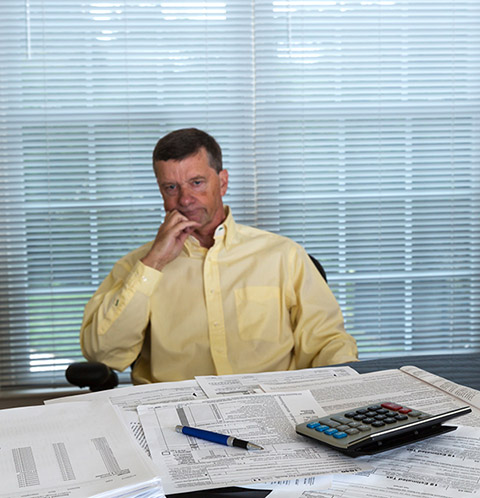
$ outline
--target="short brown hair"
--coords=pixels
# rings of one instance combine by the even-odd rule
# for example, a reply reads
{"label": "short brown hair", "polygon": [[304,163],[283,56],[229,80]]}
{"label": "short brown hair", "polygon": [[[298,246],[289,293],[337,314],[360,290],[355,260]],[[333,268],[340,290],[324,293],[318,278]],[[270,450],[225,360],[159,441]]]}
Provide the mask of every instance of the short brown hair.
{"label": "short brown hair", "polygon": [[222,152],[220,146],[212,136],[201,130],[194,128],[187,128],[173,131],[169,133],[159,140],[156,145],[153,152],[153,168],[157,161],[167,161],[172,159],[179,161],[197,153],[203,147],[207,153],[210,167],[216,170],[217,173],[223,169],[222,160]]}

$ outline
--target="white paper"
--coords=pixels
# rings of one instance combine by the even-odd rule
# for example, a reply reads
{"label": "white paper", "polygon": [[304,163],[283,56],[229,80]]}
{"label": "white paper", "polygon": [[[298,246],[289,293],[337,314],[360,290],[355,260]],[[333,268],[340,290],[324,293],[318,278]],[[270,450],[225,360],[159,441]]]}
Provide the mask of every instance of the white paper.
{"label": "white paper", "polygon": [[[368,373],[345,379],[333,379],[327,383],[313,383],[309,382],[297,387],[301,389],[310,390],[313,396],[326,413],[330,414],[350,410],[354,408],[382,401],[393,401],[434,415],[468,405],[469,404],[419,379],[399,370],[394,369]],[[472,406],[472,413],[455,419],[455,423],[480,427],[480,411]],[[287,392],[291,389],[289,383],[281,384],[262,383],[261,388],[266,392]]]}
{"label": "white paper", "polygon": [[243,485],[242,488],[268,490],[276,489],[291,493],[298,492],[302,492],[305,490],[313,490],[311,489],[320,490],[329,489],[332,485],[332,475],[323,475],[314,477],[300,478],[289,480],[284,480],[253,485]]}
{"label": "white paper", "polygon": [[272,386],[277,385],[288,385],[290,391],[297,391],[299,385],[316,383],[322,380],[355,377],[360,376],[355,370],[349,367],[328,367],[326,368],[314,368],[298,370],[275,372],[269,372],[250,374],[238,374],[219,376],[196,376],[197,381],[209,398],[237,395],[246,395],[264,392],[261,386],[264,383]]}
{"label": "white paper", "polygon": [[470,405],[474,406],[478,409],[480,409],[480,391],[474,389],[466,386],[463,386],[414,366],[403,366],[400,370],[428,383]]}
{"label": "white paper", "polygon": [[335,477],[332,487],[328,491],[318,490],[289,490],[288,494],[280,490],[275,490],[267,496],[271,498],[390,498],[394,497],[411,498],[462,498],[480,496],[480,428],[458,427],[456,431],[390,451],[373,456],[359,458],[372,464],[375,469],[369,472],[354,475]]}
{"label": "white paper", "polygon": [[[458,427],[456,431],[452,432],[374,456],[359,458],[370,463],[375,467],[373,471],[353,476],[343,476],[335,478],[332,488],[325,492],[316,492],[313,496],[333,498],[390,498],[394,497],[411,498],[460,498],[480,496],[480,428]],[[268,496],[281,496],[274,493]]]}
{"label": "white paper", "polygon": [[310,489],[306,490],[301,489],[297,490],[291,490],[277,489],[266,495],[270,498],[335,498],[333,494],[331,494],[330,490],[326,491]]}
{"label": "white paper", "polygon": [[158,474],[149,460],[144,456],[110,404],[105,402],[86,402],[75,404],[60,404],[0,410],[0,474],[1,478],[0,497],[17,498],[31,497],[44,498],[58,496],[64,498],[81,498],[97,496],[140,496],[142,492],[147,496],[164,497]]}
{"label": "white paper", "polygon": [[82,394],[49,400],[45,401],[46,404],[65,402],[75,402],[89,400],[107,400],[115,407],[125,425],[131,432],[140,446],[149,457],[150,454],[149,449],[144,434],[143,429],[140,423],[137,411],[137,406],[141,405],[162,403],[174,401],[186,400],[205,399],[206,395],[199,385],[195,380],[187,380],[185,381],[157,383],[134,386]]}
{"label": "white paper", "polygon": [[[153,460],[158,467],[166,494],[231,486],[238,486],[287,479],[293,479],[342,472],[358,472],[365,468],[365,464],[295,434],[295,425],[309,419],[321,409],[308,391],[278,395],[258,394],[157,406],[139,406],[138,410]],[[233,448],[186,436],[175,431],[175,426],[180,424],[192,426],[234,436],[264,446],[264,451],[249,451],[239,448]]]}

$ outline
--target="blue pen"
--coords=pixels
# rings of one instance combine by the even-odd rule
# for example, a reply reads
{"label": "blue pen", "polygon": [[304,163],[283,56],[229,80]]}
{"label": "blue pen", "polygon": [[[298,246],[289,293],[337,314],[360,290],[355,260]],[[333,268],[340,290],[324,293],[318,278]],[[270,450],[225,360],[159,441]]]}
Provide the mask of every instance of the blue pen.
{"label": "blue pen", "polygon": [[233,447],[237,447],[244,448],[248,450],[264,450],[261,446],[230,436],[187,426],[177,425],[175,429],[176,432],[195,437],[201,439],[225,445]]}

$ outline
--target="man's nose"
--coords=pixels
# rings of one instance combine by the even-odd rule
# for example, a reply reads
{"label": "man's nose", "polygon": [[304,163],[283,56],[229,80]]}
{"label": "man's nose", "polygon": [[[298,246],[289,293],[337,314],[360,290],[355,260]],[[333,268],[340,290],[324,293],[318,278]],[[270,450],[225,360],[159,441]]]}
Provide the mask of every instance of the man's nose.
{"label": "man's nose", "polygon": [[182,187],[180,189],[179,197],[179,201],[180,205],[185,206],[186,206],[190,205],[193,201],[194,200],[188,188]]}

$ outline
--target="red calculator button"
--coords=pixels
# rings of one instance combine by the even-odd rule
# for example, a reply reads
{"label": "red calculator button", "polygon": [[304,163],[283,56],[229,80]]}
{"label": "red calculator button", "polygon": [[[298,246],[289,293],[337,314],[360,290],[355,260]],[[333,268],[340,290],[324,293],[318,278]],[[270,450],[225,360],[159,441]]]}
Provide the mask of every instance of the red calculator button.
{"label": "red calculator button", "polygon": [[393,411],[397,411],[403,408],[402,406],[395,403],[387,402],[381,404],[382,407]]}
{"label": "red calculator button", "polygon": [[406,408],[402,408],[398,410],[398,412],[403,414],[407,414],[412,411],[411,409],[404,407]]}

